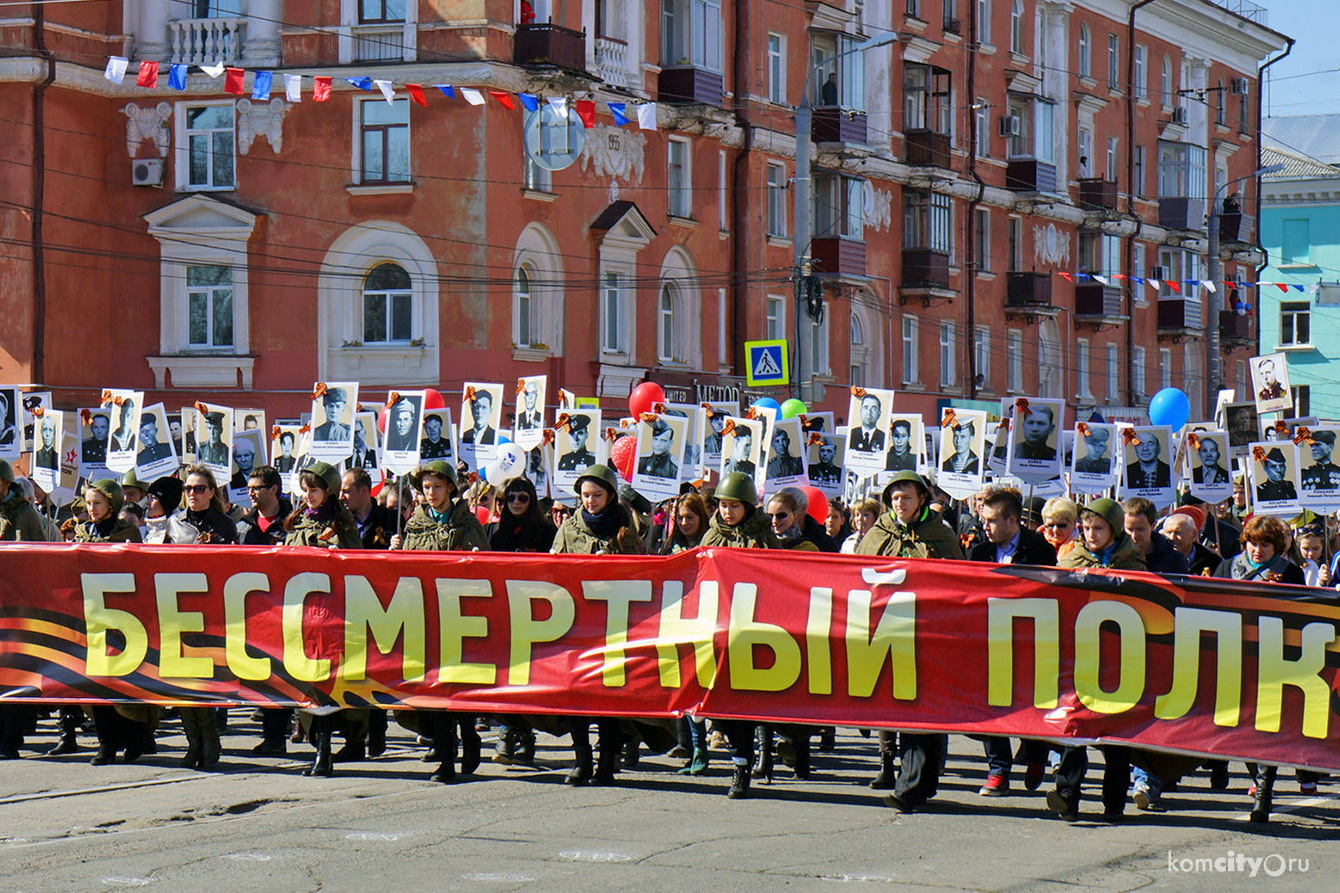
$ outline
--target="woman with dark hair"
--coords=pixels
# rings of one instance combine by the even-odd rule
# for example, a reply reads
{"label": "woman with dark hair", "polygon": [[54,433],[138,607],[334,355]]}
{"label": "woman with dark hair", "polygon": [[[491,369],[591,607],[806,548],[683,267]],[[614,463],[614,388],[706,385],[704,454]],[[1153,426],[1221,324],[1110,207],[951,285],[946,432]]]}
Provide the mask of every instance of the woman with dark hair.
{"label": "woman with dark hair", "polygon": [[186,510],[184,520],[198,531],[197,544],[234,544],[238,542],[236,523],[227,513],[227,503],[224,491],[219,488],[212,472],[202,465],[193,465],[186,470],[183,489]]}
{"label": "woman with dark hair", "polygon": [[[331,549],[358,549],[363,547],[356,520],[339,500],[341,478],[338,470],[324,462],[316,461],[299,473],[299,483],[303,493],[302,501],[284,522],[285,546],[304,546]],[[320,714],[304,711],[302,715],[309,718],[311,740],[317,751],[313,763],[302,771],[305,776],[333,776],[331,740],[335,725],[335,713],[344,711],[325,711]],[[361,711],[347,711],[346,720],[358,723]]]}
{"label": "woman with dark hair", "polygon": [[674,502],[672,510],[667,513],[667,536],[662,540],[660,554],[672,554],[698,546],[709,529],[711,521],[711,513],[701,495],[695,492],[681,494]]}

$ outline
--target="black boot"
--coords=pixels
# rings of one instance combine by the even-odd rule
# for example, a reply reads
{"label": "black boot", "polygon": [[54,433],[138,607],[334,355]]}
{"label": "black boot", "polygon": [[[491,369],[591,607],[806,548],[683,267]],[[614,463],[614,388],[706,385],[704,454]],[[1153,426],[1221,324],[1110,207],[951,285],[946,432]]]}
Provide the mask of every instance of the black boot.
{"label": "black boot", "polygon": [[430,775],[429,780],[444,784],[454,783],[457,779],[455,764],[457,747],[456,724],[456,717],[446,713],[434,713],[426,726],[432,737],[434,751],[440,755],[440,763],[435,772]]}
{"label": "black boot", "polygon": [[601,786],[611,786],[615,784],[615,774],[618,768],[621,751],[621,743],[618,719],[601,719],[597,721],[598,731],[598,744],[599,758],[597,768],[591,783]]}
{"label": "black boot", "polygon": [[312,764],[303,770],[303,775],[310,776],[328,777],[333,775],[331,745],[333,719],[328,716],[314,716],[309,731],[309,736],[316,749],[316,753]]}
{"label": "black boot", "polygon": [[469,775],[474,773],[481,761],[482,741],[477,729],[474,715],[465,714],[458,718],[460,730],[461,754],[461,774]]}
{"label": "black boot", "polygon": [[829,752],[835,751],[836,746],[835,733],[835,727],[827,726],[820,729],[820,739],[818,745],[818,749],[822,751]]}
{"label": "black boot", "polygon": [[61,706],[60,711],[61,739],[52,750],[48,751],[48,755],[64,755],[78,752],[79,748],[77,737],[78,730],[83,718],[82,711]]}
{"label": "black boot", "polygon": [[387,711],[373,708],[369,711],[366,753],[367,757],[378,757],[386,751],[386,733],[388,725]]}
{"label": "black boot", "polygon": [[748,794],[751,777],[750,766],[736,763],[734,767],[731,787],[728,792],[728,798],[737,799],[745,798]]}
{"label": "black boot", "polygon": [[638,766],[640,759],[640,754],[639,739],[635,736],[631,736],[623,742],[623,764],[626,769],[634,769]]}
{"label": "black boot", "polygon": [[199,708],[184,707],[179,709],[179,715],[184,735],[187,740],[187,749],[178,762],[179,766],[185,768],[199,768],[201,764],[202,752],[202,746],[199,725]]}
{"label": "black boot", "polygon": [[891,790],[895,787],[897,773],[894,767],[894,754],[888,750],[880,752],[881,768],[877,776],[869,784],[869,788],[877,790]]}
{"label": "black boot", "polygon": [[518,735],[512,726],[504,726],[504,730],[491,761],[503,765],[513,765],[516,756]]}
{"label": "black boot", "polygon": [[591,780],[594,774],[592,763],[592,754],[589,737],[589,720],[584,717],[569,717],[568,723],[574,750],[575,765],[565,779],[566,784],[577,785],[585,784]]}
{"label": "black boot", "polygon": [[116,713],[115,708],[108,705],[97,705],[92,708],[94,724],[99,744],[97,751],[90,761],[90,765],[103,765],[114,762],[121,745],[121,729],[120,716]]}
{"label": "black boot", "polygon": [[516,764],[526,767],[535,767],[535,733],[531,728],[518,731],[518,745],[516,753]]}
{"label": "black boot", "polygon": [[1250,813],[1250,821],[1254,823],[1268,823],[1273,804],[1273,786],[1277,772],[1277,767],[1271,766],[1258,765],[1254,774],[1256,791],[1252,809]]}
{"label": "black boot", "polygon": [[210,769],[217,765],[221,757],[221,741],[218,723],[219,712],[212,709],[207,708],[198,711],[199,715],[197,725],[201,750],[199,767],[203,769]]}
{"label": "black boot", "polygon": [[810,764],[811,750],[808,738],[796,737],[793,742],[795,753],[793,769],[797,779],[806,780],[811,777],[811,768]]}
{"label": "black boot", "polygon": [[774,770],[774,761],[771,732],[769,730],[762,738],[758,751],[757,759],[752,769],[752,778],[762,778],[771,783]]}

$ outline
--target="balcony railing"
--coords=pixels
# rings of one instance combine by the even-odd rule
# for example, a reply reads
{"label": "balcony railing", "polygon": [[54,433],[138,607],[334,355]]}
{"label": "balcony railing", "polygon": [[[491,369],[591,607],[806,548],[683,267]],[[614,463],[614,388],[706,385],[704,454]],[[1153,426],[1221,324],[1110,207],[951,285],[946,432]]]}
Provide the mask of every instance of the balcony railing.
{"label": "balcony railing", "polygon": [[361,62],[384,61],[399,61],[405,58],[405,27],[401,23],[390,25],[358,25],[351,29],[353,44],[353,61]]}
{"label": "balcony railing", "polygon": [[1027,192],[1054,193],[1057,188],[1056,165],[1030,158],[1012,158],[1007,161],[1006,180],[1006,189]]}
{"label": "balcony railing", "polygon": [[1172,229],[1204,232],[1206,225],[1206,200],[1199,198],[1177,197],[1159,197],[1159,226]]}
{"label": "balcony railing", "polygon": [[1094,321],[1117,320],[1121,315],[1121,292],[1120,288],[1095,282],[1084,282],[1075,284],[1075,307],[1074,312],[1076,317]]}
{"label": "balcony railing", "polygon": [[839,236],[817,236],[812,239],[812,254],[815,272],[840,277],[866,277],[866,242],[862,239]]}
{"label": "balcony railing", "polygon": [[1158,329],[1162,332],[1187,333],[1199,333],[1203,326],[1203,315],[1201,301],[1177,296],[1159,298],[1158,304]]}
{"label": "balcony railing", "polygon": [[659,77],[658,101],[672,103],[698,103],[718,107],[722,106],[723,92],[723,81],[721,73],[695,66],[664,67]]}
{"label": "balcony railing", "polygon": [[948,134],[926,129],[909,129],[904,136],[905,149],[904,154],[906,163],[912,166],[932,167],[944,169],[950,169],[952,156],[950,138]]}
{"label": "balcony railing", "polygon": [[1007,306],[1017,308],[1040,307],[1050,307],[1052,302],[1052,277],[1049,273],[1025,271],[1008,271],[1007,276]]}
{"label": "balcony railing", "polygon": [[950,285],[950,259],[948,253],[927,248],[902,248],[901,256],[902,264],[900,283],[900,288],[934,288],[947,289]]}
{"label": "balcony railing", "polygon": [[1226,346],[1241,346],[1252,343],[1251,319],[1247,316],[1238,314],[1235,310],[1220,310],[1220,332],[1222,343]]}
{"label": "balcony railing", "polygon": [[608,85],[627,88],[628,84],[627,67],[627,56],[628,48],[626,42],[608,36],[598,35],[595,40],[595,54],[596,74]]}
{"label": "balcony railing", "polygon": [[199,19],[179,19],[168,23],[173,63],[196,65],[210,65],[220,62],[231,64],[241,59],[245,37],[245,18],[203,18]]}
{"label": "balcony railing", "polygon": [[1079,183],[1079,202],[1081,207],[1092,210],[1109,210],[1116,211],[1118,207],[1118,187],[1115,181],[1098,178],[1080,178]]}
{"label": "balcony railing", "polygon": [[842,108],[835,106],[823,106],[813,109],[812,126],[813,141],[817,143],[842,143],[856,145],[865,145],[867,138],[867,117],[864,111]]}
{"label": "balcony railing", "polygon": [[514,63],[520,65],[552,65],[574,71],[583,71],[585,67],[585,33],[553,24],[546,23],[521,25],[517,27],[514,39]]}

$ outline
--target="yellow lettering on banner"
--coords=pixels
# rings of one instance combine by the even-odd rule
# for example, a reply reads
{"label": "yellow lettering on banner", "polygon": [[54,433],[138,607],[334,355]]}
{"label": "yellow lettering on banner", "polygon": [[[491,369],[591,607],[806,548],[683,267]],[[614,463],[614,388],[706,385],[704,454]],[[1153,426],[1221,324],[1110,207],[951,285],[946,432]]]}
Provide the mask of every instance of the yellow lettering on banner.
{"label": "yellow lettering on banner", "polygon": [[422,584],[417,577],[403,577],[398,580],[389,603],[384,608],[372,584],[364,576],[353,575],[345,577],[344,657],[341,666],[341,678],[351,681],[366,679],[368,633],[371,632],[374,645],[382,655],[390,654],[403,633],[402,678],[408,682],[422,681],[425,675],[425,622]]}
{"label": "yellow lettering on banner", "polygon": [[1283,620],[1278,617],[1260,616],[1258,620],[1258,674],[1255,728],[1259,731],[1277,733],[1280,729],[1284,686],[1291,685],[1300,690],[1305,698],[1301,726],[1304,736],[1321,739],[1327,738],[1331,692],[1327,684],[1318,674],[1325,667],[1327,647],[1336,640],[1336,628],[1327,622],[1309,622],[1301,629],[1299,655],[1295,661],[1284,659],[1285,640]]}
{"label": "yellow lettering on banner", "polygon": [[[734,690],[779,691],[787,689],[798,680],[801,669],[801,656],[799,644],[784,628],[778,625],[760,622],[754,619],[757,591],[757,587],[750,583],[736,583],[731,600],[728,645],[730,684]],[[773,653],[774,661],[770,667],[762,668],[754,662],[754,646],[765,648]]]}
{"label": "yellow lettering on banner", "polygon": [[212,678],[214,666],[212,659],[205,657],[185,657],[181,637],[183,633],[205,631],[205,620],[203,612],[184,612],[179,609],[178,600],[181,593],[206,593],[209,587],[207,575],[201,573],[161,573],[154,576],[160,639],[159,672],[163,678]]}
{"label": "yellow lettering on banner", "polygon": [[488,621],[486,617],[466,615],[462,612],[461,599],[466,598],[489,598],[493,593],[488,580],[439,579],[436,583],[438,603],[440,651],[438,682],[445,683],[495,685],[497,677],[497,666],[485,663],[466,663],[463,659],[463,638],[486,638],[488,634]]}
{"label": "yellow lettering on banner", "polygon": [[626,650],[630,605],[634,602],[651,602],[652,588],[650,581],[628,580],[611,581],[592,581],[583,583],[583,596],[589,601],[604,601],[607,605],[607,620],[605,644],[603,648],[602,682],[607,687],[617,687],[625,685],[625,666],[628,660]]}
{"label": "yellow lettering on banner", "polygon": [[313,573],[299,573],[286,582],[282,612],[283,661],[286,672],[298,681],[311,682],[325,681],[331,674],[330,660],[323,658],[310,658],[306,653],[303,640],[303,620],[305,599],[311,594],[330,594],[330,579],[327,574]]}
{"label": "yellow lettering on banner", "polygon": [[1174,720],[1186,715],[1193,706],[1198,689],[1202,633],[1213,633],[1216,641],[1216,687],[1213,720],[1217,726],[1232,727],[1239,725],[1241,700],[1242,664],[1242,617],[1236,613],[1178,606],[1174,612],[1174,639],[1171,687],[1168,693],[1155,698],[1154,715],[1160,720]]}
{"label": "yellow lettering on banner", "polygon": [[[557,641],[570,630],[575,620],[575,601],[571,593],[562,586],[546,582],[523,580],[507,580],[506,584],[508,595],[511,636],[508,682],[512,685],[525,685],[529,683],[531,655],[535,644]],[[551,615],[545,620],[535,620],[534,605],[538,601],[548,603]]]}
{"label": "yellow lettering on banner", "polygon": [[915,650],[916,593],[900,591],[890,595],[872,634],[870,628],[872,593],[868,590],[852,590],[847,597],[846,651],[848,668],[848,694],[853,697],[872,697],[886,658],[891,662],[892,697],[901,700],[914,700],[917,692],[917,676]]}
{"label": "yellow lettering on banner", "polygon": [[1060,650],[1059,607],[1055,599],[1031,598],[988,598],[988,703],[992,706],[1011,706],[1013,702],[1014,674],[1013,654],[1015,618],[1027,617],[1033,621],[1034,664],[1034,684],[1033,707],[1041,709],[1056,708],[1059,698]]}
{"label": "yellow lettering on banner", "polygon": [[[81,574],[86,632],[86,672],[89,677],[112,677],[129,675],[138,669],[147,655],[149,646],[147,630],[142,622],[132,614],[123,610],[107,608],[104,596],[115,593],[124,594],[135,592],[134,574]],[[107,645],[107,633],[112,630],[120,632],[125,640],[125,646],[118,655],[109,655]]]}
{"label": "yellow lettering on banner", "polygon": [[240,680],[256,681],[268,679],[271,674],[271,662],[269,658],[254,658],[247,651],[246,613],[245,604],[247,596],[253,592],[269,593],[270,585],[268,577],[264,573],[246,572],[230,575],[224,586],[225,628],[225,658],[230,671]]}
{"label": "yellow lettering on banner", "polygon": [[[1124,602],[1104,600],[1086,604],[1076,618],[1074,684],[1076,694],[1083,705],[1094,712],[1110,714],[1120,713],[1135,706],[1143,693],[1145,682],[1146,635],[1142,619],[1134,608]],[[1118,629],[1119,649],[1119,684],[1113,692],[1104,692],[1100,686],[1100,627],[1106,622],[1115,623]]]}
{"label": "yellow lettering on banner", "polygon": [[807,620],[806,636],[809,693],[829,696],[832,692],[832,671],[831,664],[830,631],[832,620],[832,598],[833,592],[832,588],[813,587],[810,591],[809,608]]}
{"label": "yellow lettering on banner", "polygon": [[683,584],[679,581],[666,581],[663,586],[659,616],[660,626],[656,643],[660,683],[663,688],[678,688],[681,683],[678,645],[691,645],[694,650],[696,677],[700,686],[709,687],[716,672],[714,641],[719,605],[719,584],[715,581],[704,581],[699,584],[699,608],[696,618],[684,618],[683,613]]}

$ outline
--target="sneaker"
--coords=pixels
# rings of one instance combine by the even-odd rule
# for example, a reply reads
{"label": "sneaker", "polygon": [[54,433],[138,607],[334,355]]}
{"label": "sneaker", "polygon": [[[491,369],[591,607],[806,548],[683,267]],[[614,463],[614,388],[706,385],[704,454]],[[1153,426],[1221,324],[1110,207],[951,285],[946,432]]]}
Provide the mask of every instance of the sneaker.
{"label": "sneaker", "polygon": [[1148,785],[1144,783],[1139,783],[1135,786],[1132,798],[1137,808],[1143,811],[1149,809],[1154,798]]}
{"label": "sneaker", "polygon": [[1043,782],[1045,774],[1045,764],[1041,762],[1032,762],[1027,765],[1024,777],[1024,786],[1027,791],[1034,791],[1038,789]]}
{"label": "sneaker", "polygon": [[979,790],[979,795],[984,796],[1002,796],[1009,793],[1009,783],[1007,777],[1002,774],[990,774],[983,785]]}
{"label": "sneaker", "polygon": [[1064,821],[1073,822],[1078,821],[1078,803],[1069,799],[1056,791],[1049,791],[1046,795],[1047,806]]}
{"label": "sneaker", "polygon": [[1316,796],[1318,792],[1318,787],[1316,782],[1300,782],[1299,786],[1300,794],[1306,796]]}

